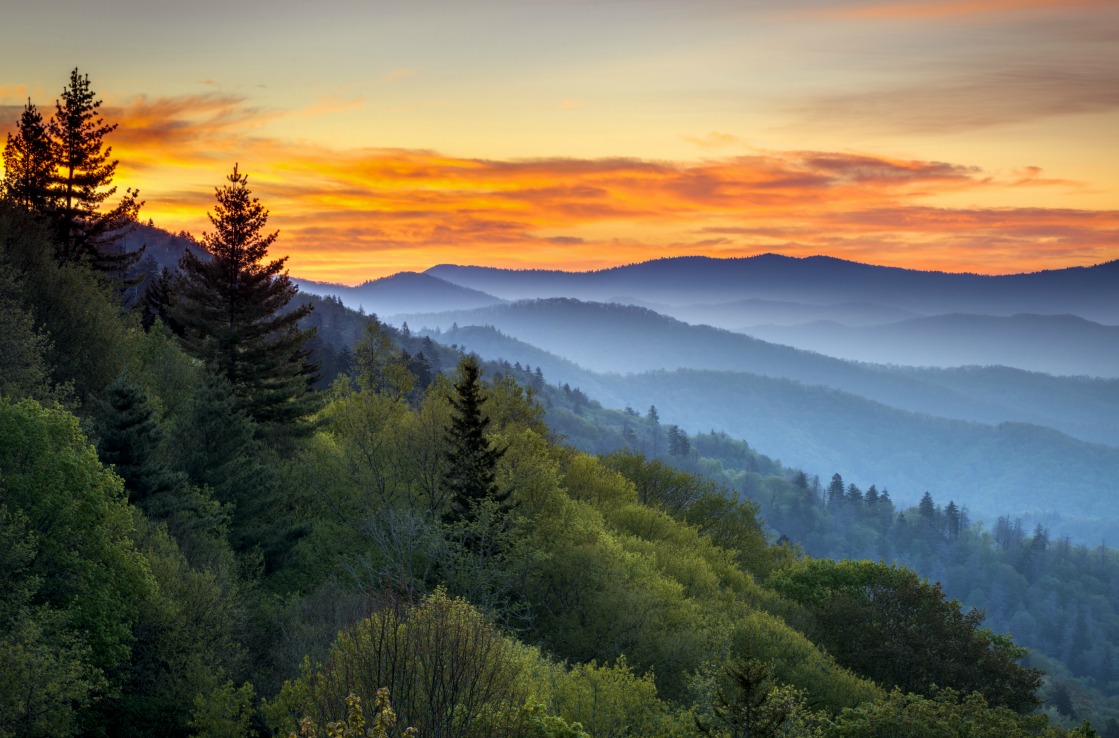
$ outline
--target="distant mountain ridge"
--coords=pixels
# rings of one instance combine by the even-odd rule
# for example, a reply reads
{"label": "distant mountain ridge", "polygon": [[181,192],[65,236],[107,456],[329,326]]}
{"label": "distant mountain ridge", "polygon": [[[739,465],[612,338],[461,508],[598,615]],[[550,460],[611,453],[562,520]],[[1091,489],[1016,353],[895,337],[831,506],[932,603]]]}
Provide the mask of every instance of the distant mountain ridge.
{"label": "distant mountain ridge", "polygon": [[341,299],[347,306],[383,316],[420,311],[467,310],[480,307],[501,304],[504,300],[477,290],[455,284],[425,273],[401,272],[375,280],[368,281],[354,287],[299,279],[294,280],[301,290],[321,296],[333,295]]}
{"label": "distant mountain ridge", "polygon": [[[594,372],[613,373],[690,370],[743,372],[839,389],[901,410],[976,422],[996,423],[1010,420],[1048,425],[1092,442],[1119,445],[1119,380],[1097,381],[1050,377],[1012,370],[937,371],[856,363],[768,342],[708,326],[693,326],[640,307],[584,302],[572,299],[545,299],[449,313],[398,316],[414,329],[488,326]],[[1061,397],[1059,404],[1045,404],[1048,397]],[[998,376],[998,381],[982,381],[982,376]],[[510,362],[523,357],[505,356]]]}
{"label": "distant mountain ridge", "polygon": [[765,340],[849,360],[916,366],[951,367],[971,365],[1002,365],[1059,375],[1085,375],[1108,378],[1119,378],[1119,326],[1105,326],[1074,315],[1028,315],[998,316],[952,314],[914,318],[878,326],[851,326],[832,321],[819,321],[798,326],[758,325],[742,328],[741,332]]}
{"label": "distant mountain ridge", "polygon": [[552,270],[515,270],[441,264],[424,273],[509,300],[550,297],[572,297],[605,302],[623,294],[641,301],[681,305],[753,299],[780,300],[815,304],[869,302],[924,314],[963,312],[994,315],[1012,315],[1016,313],[1074,314],[1102,323],[1119,324],[1119,260],[1098,265],[1002,276],[932,272],[872,265],[822,256],[799,258],[768,254],[744,258],[674,257],[590,272],[567,272]]}

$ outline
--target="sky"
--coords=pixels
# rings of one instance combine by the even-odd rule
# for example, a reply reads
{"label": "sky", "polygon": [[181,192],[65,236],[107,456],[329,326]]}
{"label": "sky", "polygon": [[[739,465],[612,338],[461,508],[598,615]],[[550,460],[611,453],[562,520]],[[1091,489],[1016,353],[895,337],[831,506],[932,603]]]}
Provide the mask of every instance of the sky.
{"label": "sky", "polygon": [[271,214],[269,225],[281,232],[272,253],[287,256],[292,276],[350,284],[442,263],[584,270],[671,256],[825,255],[908,268],[998,274],[1095,264],[1119,258],[1119,2],[1112,0],[541,0],[38,0],[5,7],[0,59],[0,133],[10,130],[28,98],[48,114],[75,66],[88,75],[105,119],[119,127],[105,139],[120,162],[115,184],[141,189],[142,217],[170,231],[206,232],[215,191],[236,163]]}

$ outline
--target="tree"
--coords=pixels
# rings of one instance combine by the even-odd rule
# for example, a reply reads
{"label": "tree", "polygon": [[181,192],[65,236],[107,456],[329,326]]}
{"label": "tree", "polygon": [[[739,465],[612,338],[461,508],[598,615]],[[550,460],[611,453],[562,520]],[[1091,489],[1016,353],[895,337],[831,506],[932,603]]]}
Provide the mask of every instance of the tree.
{"label": "tree", "polygon": [[279,233],[264,234],[269,212],[249,191],[246,178],[235,165],[226,185],[216,189],[216,212],[207,214],[216,231],[204,234],[201,245],[211,258],[205,261],[186,250],[181,263],[184,274],[174,317],[184,328],[184,347],[228,381],[243,410],[257,422],[275,427],[300,421],[314,411],[318,399],[310,392],[315,377],[305,346],[315,330],[300,330],[297,323],[311,311],[310,303],[288,311],[284,310],[298,290],[284,270],[286,257],[265,262],[268,250]]}
{"label": "tree", "polygon": [[86,259],[97,269],[121,275],[139,258],[139,252],[130,253],[116,247],[117,240],[134,226],[141,203],[136,190],[128,189],[120,203],[103,213],[100,208],[117,190],[111,184],[118,162],[110,158],[112,149],[104,146],[103,137],[117,128],[116,124],[107,125],[96,113],[101,104],[90,88],[88,75],[82,76],[76,67],[71,73],[70,82],[56,102],[56,113],[47,126],[54,157],[55,172],[50,189],[50,216],[55,226],[60,258],[64,261]]}
{"label": "tree", "polygon": [[846,499],[844,484],[842,477],[839,473],[835,473],[833,476],[828,488],[827,504],[829,508],[833,508],[844,503]]}
{"label": "tree", "polygon": [[5,174],[0,184],[0,195],[18,206],[39,215],[46,213],[50,195],[49,189],[55,169],[52,143],[47,126],[37,108],[29,100],[18,122],[15,134],[9,133],[3,154]]}
{"label": "tree", "polygon": [[508,492],[500,494],[496,482],[496,466],[506,451],[494,448],[484,434],[491,420],[482,412],[481,406],[485,401],[479,378],[480,370],[476,359],[471,355],[460,360],[457,380],[454,385],[455,394],[449,399],[454,410],[446,438],[448,449],[444,484],[450,497],[450,508],[444,516],[447,522],[470,521],[476,517],[478,505],[488,499],[507,509]]}
{"label": "tree", "polygon": [[933,696],[937,687],[948,687],[965,693],[978,692],[992,705],[1008,707],[1022,714],[1033,710],[1040,704],[1036,693],[1041,685],[1041,672],[1018,664],[1026,652],[1006,638],[981,627],[983,612],[973,609],[963,614],[957,601],[945,598],[939,584],[930,584],[908,569],[863,561],[806,560],[775,574],[769,582],[779,593],[807,607],[815,617],[813,640],[828,650],[840,664],[888,688],[897,686],[908,692]]}
{"label": "tree", "polygon": [[186,482],[183,477],[170,471],[162,457],[163,433],[152,406],[142,388],[123,375],[108,388],[108,396],[101,405],[97,426],[99,438],[98,444],[102,461],[111,465],[124,482],[130,501],[143,503],[154,496],[174,491]]}
{"label": "tree", "polygon": [[465,600],[449,598],[441,588],[412,608],[392,600],[368,617],[341,632],[321,665],[287,686],[268,710],[273,727],[290,730],[301,716],[319,725],[346,720],[346,694],[358,694],[366,704],[373,703],[381,688],[388,687],[400,724],[415,726],[419,735],[432,738],[473,738],[524,735],[522,722],[531,692],[530,670],[539,654],[509,638]]}

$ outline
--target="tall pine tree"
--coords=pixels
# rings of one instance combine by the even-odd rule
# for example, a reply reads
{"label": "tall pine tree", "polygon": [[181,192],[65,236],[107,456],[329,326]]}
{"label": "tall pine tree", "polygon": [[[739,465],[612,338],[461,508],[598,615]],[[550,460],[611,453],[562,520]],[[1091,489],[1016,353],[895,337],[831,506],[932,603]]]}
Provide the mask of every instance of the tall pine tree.
{"label": "tall pine tree", "polygon": [[139,258],[139,252],[129,252],[118,246],[117,241],[134,227],[141,203],[137,191],[129,189],[117,205],[103,212],[101,207],[118,189],[111,184],[118,162],[111,158],[112,148],[104,146],[103,137],[117,128],[116,124],[106,124],[97,114],[102,103],[91,90],[88,75],[81,75],[76,67],[71,73],[70,82],[56,103],[56,113],[48,125],[55,168],[50,189],[49,214],[55,227],[60,259],[64,261],[86,259],[97,269],[124,277],[126,270]]}
{"label": "tall pine tree", "polygon": [[312,310],[309,304],[285,311],[297,291],[284,269],[286,257],[266,262],[267,252],[279,233],[263,233],[270,213],[252,194],[246,180],[235,165],[226,185],[216,189],[217,204],[213,213],[208,214],[215,231],[204,234],[201,245],[211,258],[205,261],[186,250],[181,263],[183,275],[173,316],[184,329],[184,347],[228,381],[242,409],[261,426],[290,434],[316,408],[317,398],[310,390],[316,375],[305,346],[315,329],[300,330],[297,323]]}
{"label": "tall pine tree", "polygon": [[461,360],[457,379],[454,385],[455,393],[450,399],[454,410],[446,438],[448,447],[447,458],[448,463],[444,483],[451,499],[451,507],[444,517],[448,523],[473,521],[477,515],[478,506],[484,501],[491,500],[507,511],[508,492],[500,494],[496,482],[496,464],[504,454],[504,449],[495,449],[484,434],[490,420],[481,410],[485,401],[480,380],[480,370],[476,359],[470,355]]}
{"label": "tall pine tree", "polygon": [[0,195],[14,204],[40,216],[47,214],[50,198],[50,190],[55,168],[53,148],[47,125],[36,107],[29,100],[17,124],[16,132],[8,134],[3,156],[5,173],[0,185]]}

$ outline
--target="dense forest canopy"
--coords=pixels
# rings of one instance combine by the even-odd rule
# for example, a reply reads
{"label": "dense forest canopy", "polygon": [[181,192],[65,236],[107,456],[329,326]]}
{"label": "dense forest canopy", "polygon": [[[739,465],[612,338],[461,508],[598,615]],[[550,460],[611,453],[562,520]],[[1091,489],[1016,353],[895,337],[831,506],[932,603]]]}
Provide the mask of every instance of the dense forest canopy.
{"label": "dense forest canopy", "polygon": [[[331,302],[299,297],[271,250],[283,243],[264,230],[267,215],[237,168],[216,194],[212,232],[175,269],[158,272],[116,250],[136,202],[105,206],[113,174],[102,121],[74,125],[96,194],[79,209],[66,188],[74,157],[40,141],[63,124],[67,105],[84,106],[87,123],[98,105],[76,69],[55,119],[45,125],[31,104],[5,149],[6,170],[0,216],[0,549],[6,581],[0,599],[0,736],[173,736],[362,735],[594,737],[650,736],[1095,735],[1091,726],[1074,727],[1070,680],[1063,693],[1023,659],[1024,651],[934,584],[903,567],[869,561],[813,559],[793,544],[799,530],[825,530],[827,516],[862,520],[872,507],[898,526],[887,496],[840,487],[823,508],[809,480],[722,436],[689,436],[655,410],[608,413],[573,387],[548,385],[539,369],[489,363]],[[967,535],[961,514],[929,501],[928,546]],[[865,560],[895,539],[869,522],[859,537],[831,531]],[[1104,610],[1082,610],[1085,639]],[[1006,549],[1026,542],[1011,526]]]}

